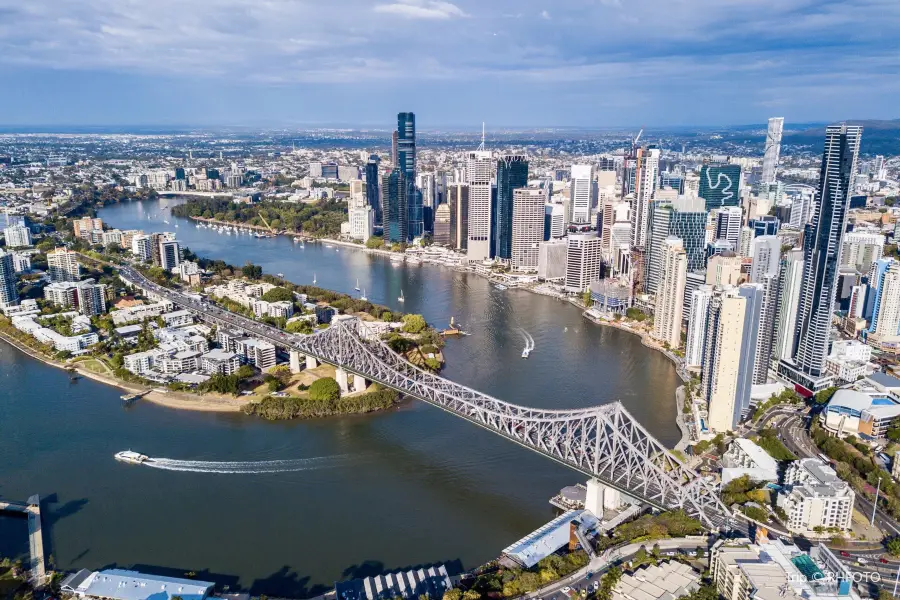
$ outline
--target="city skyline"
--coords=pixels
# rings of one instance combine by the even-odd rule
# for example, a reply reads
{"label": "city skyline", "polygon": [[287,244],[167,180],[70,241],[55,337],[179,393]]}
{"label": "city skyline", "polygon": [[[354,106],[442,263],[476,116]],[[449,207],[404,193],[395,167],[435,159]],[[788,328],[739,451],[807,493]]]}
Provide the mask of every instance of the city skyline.
{"label": "city skyline", "polygon": [[[244,125],[314,123],[390,123],[386,117],[400,106],[415,110],[423,122],[446,125],[485,121],[501,126],[607,126],[640,124],[691,125],[763,122],[774,113],[791,122],[830,121],[851,118],[897,118],[890,99],[900,88],[897,78],[885,75],[897,70],[898,60],[890,34],[900,19],[897,4],[879,0],[879,20],[869,19],[871,4],[858,1],[822,6],[799,1],[760,4],[744,0],[720,6],[695,1],[668,6],[643,0],[625,7],[619,0],[557,2],[551,5],[526,0],[514,6],[483,5],[470,0],[345,0],[339,8],[295,3],[258,4],[248,0],[198,1],[173,7],[158,3],[122,6],[108,0],[93,0],[64,8],[49,0],[3,7],[5,28],[0,34],[0,76],[16,83],[1,120],[6,124],[157,124]],[[408,35],[399,47],[389,34],[400,25]],[[527,93],[528,103],[515,102]]]}

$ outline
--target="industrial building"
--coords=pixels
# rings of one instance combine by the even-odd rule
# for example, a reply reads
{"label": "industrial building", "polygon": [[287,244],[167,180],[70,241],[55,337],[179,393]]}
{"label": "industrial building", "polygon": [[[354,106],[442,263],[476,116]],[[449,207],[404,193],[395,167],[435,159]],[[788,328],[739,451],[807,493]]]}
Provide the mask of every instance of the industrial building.
{"label": "industrial building", "polygon": [[64,579],[61,584],[61,591],[73,595],[78,598],[110,600],[172,600],[175,596],[185,600],[206,600],[213,588],[215,583],[209,582],[145,574],[130,570],[112,569],[94,572],[83,569]]}

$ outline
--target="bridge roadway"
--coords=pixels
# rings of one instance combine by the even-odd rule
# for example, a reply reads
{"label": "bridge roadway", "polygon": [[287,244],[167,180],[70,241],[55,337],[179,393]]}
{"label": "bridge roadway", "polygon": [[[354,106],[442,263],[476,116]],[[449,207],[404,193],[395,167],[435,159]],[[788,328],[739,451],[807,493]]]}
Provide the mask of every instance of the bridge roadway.
{"label": "bridge roadway", "polygon": [[198,314],[202,320],[235,329],[313,358],[420,399],[601,481],[605,485],[662,510],[682,508],[712,529],[730,525],[730,512],[720,501],[715,486],[684,465],[634,419],[620,402],[584,409],[562,410],[533,409],[508,403],[417,368],[392,351],[358,319],[340,321],[326,329],[310,335],[291,334],[157,285],[129,266],[119,266],[119,277],[152,296],[171,301],[174,305]]}
{"label": "bridge roadway", "polygon": [[30,496],[26,504],[16,502],[0,500],[0,512],[12,512],[26,515],[28,519],[30,559],[30,571],[32,579],[37,585],[41,585],[46,579],[46,565],[42,533],[42,524],[40,504],[40,499],[38,495]]}

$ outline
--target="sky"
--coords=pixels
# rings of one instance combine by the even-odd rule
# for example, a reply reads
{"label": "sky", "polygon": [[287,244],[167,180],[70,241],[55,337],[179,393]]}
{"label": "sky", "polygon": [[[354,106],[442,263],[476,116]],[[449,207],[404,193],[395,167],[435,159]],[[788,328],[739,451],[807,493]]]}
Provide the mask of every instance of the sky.
{"label": "sky", "polygon": [[0,0],[0,125],[323,126],[391,127],[398,111],[415,111],[419,129],[477,125],[486,120],[489,127],[595,127],[750,124],[778,115],[794,122],[900,117],[900,0],[323,0]]}

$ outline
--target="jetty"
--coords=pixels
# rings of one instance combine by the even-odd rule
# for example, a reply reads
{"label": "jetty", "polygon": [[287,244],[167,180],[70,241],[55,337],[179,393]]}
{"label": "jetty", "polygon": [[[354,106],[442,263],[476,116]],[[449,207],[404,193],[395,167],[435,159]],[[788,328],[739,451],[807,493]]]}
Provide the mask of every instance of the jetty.
{"label": "jetty", "polygon": [[40,502],[40,498],[37,494],[28,498],[27,503],[0,500],[0,512],[9,512],[26,515],[28,519],[28,530],[30,554],[30,572],[33,583],[37,586],[41,586],[45,582],[47,574],[42,533],[42,524]]}

